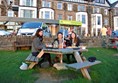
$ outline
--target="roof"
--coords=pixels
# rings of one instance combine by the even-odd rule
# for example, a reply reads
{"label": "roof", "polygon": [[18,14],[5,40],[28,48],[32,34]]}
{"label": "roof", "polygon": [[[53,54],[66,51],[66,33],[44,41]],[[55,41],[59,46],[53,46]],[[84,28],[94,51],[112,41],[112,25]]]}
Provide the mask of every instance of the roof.
{"label": "roof", "polygon": [[108,1],[110,0],[106,0],[106,2],[110,5],[112,4]]}
{"label": "roof", "polygon": [[[110,4],[109,0],[106,0],[106,2],[107,2],[109,6],[111,6],[111,2]],[[94,2],[96,0],[91,0],[91,2]],[[103,6],[104,8],[104,3]],[[98,4],[98,6],[99,6],[99,5]]]}
{"label": "roof", "polygon": [[112,4],[111,5],[112,8],[116,6],[118,3],[118,1],[117,1]]}

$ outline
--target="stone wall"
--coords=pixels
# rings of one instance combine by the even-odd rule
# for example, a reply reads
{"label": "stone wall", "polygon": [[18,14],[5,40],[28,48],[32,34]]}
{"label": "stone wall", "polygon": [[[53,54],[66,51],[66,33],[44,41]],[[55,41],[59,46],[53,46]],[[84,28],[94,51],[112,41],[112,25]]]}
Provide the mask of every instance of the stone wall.
{"label": "stone wall", "polygon": [[16,37],[14,36],[0,36],[0,50],[14,50],[14,42],[16,41]]}
{"label": "stone wall", "polygon": [[[31,47],[32,39],[32,37],[28,36],[0,36],[0,50],[17,50],[17,48],[27,47]],[[101,38],[82,38],[82,41],[85,43],[82,43],[88,47],[101,47]],[[54,38],[44,38],[44,43],[52,43]]]}

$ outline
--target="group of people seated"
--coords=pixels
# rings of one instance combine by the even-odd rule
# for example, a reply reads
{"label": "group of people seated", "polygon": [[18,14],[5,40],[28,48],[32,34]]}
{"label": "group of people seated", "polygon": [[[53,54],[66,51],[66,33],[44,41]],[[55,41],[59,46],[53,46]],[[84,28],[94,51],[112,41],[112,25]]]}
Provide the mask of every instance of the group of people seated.
{"label": "group of people seated", "polygon": [[[57,38],[55,39],[54,40],[52,44],[53,47],[56,48],[63,48],[71,46],[77,47],[80,46],[80,45],[82,42],[79,37],[77,37],[76,33],[72,31],[72,33],[68,35],[68,37],[67,38],[63,38],[63,33],[59,32],[57,34]],[[32,47],[31,52],[32,50],[32,54],[33,56],[37,56],[42,49],[48,47],[48,45],[43,43],[43,30],[42,29],[38,29],[34,37],[33,38]],[[54,59],[52,63],[51,57],[49,53],[44,53],[42,57],[41,56],[42,59],[38,62],[40,63],[38,63],[41,68],[41,64],[45,61],[48,61],[51,67],[53,64],[53,63],[57,62],[59,57],[61,57],[61,55],[56,55],[55,59]],[[72,55],[74,58],[73,54],[65,54],[67,55],[67,59],[70,64],[71,59],[70,56]]]}

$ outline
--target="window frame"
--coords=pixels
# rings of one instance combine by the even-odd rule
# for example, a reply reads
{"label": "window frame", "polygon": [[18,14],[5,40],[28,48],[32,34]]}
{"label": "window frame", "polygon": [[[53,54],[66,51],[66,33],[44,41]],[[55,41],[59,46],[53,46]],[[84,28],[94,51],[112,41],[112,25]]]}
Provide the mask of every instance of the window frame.
{"label": "window frame", "polygon": [[[45,10],[44,16],[45,18],[43,19],[50,19],[50,11],[46,11]],[[47,12],[48,14],[45,13]],[[48,17],[47,18],[47,16],[48,16]]]}
{"label": "window frame", "polygon": [[116,18],[116,27],[118,27],[118,18]]}
{"label": "window frame", "polygon": [[50,8],[51,6],[51,2],[49,1],[45,1],[43,0],[42,3],[42,7],[46,7]]}
{"label": "window frame", "polygon": [[33,18],[33,10],[31,10],[23,9],[23,17],[26,18]]}
{"label": "window frame", "polygon": [[101,17],[99,16],[97,16],[97,25],[101,25]]}
{"label": "window frame", "polygon": [[68,3],[68,9],[67,7],[68,11],[72,11],[73,7],[71,3]]}
{"label": "window frame", "polygon": [[[62,20],[62,15],[63,14],[58,14],[58,18],[56,19],[61,20]],[[61,18],[59,17],[60,15],[61,17]]]}
{"label": "window frame", "polygon": [[[86,15],[82,14],[82,23],[85,24],[86,24]],[[83,17],[84,15],[84,19],[83,21]]]}
{"label": "window frame", "polygon": [[105,0],[95,0],[95,3],[105,4]]}
{"label": "window frame", "polygon": [[[57,5],[57,9],[62,9],[63,8],[62,5],[63,7],[62,3],[63,2],[58,2]],[[59,8],[59,6],[60,6],[60,7]]]}
{"label": "window frame", "polygon": [[66,20],[72,20],[73,19],[72,15],[68,15],[68,19]]}

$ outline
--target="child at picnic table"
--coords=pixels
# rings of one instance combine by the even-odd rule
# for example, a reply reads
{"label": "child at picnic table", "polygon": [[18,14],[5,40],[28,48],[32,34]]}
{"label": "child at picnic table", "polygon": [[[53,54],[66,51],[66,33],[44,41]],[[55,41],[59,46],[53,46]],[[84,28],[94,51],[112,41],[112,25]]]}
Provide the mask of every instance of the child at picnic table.
{"label": "child at picnic table", "polygon": [[[38,29],[36,32],[35,36],[33,37],[32,46],[32,50],[31,48],[32,54],[32,55],[36,57],[42,49],[46,47],[46,45],[42,42],[43,40],[43,30],[42,29]],[[42,58],[38,63],[41,68],[41,64],[45,61],[48,60],[48,61],[50,65],[51,66],[52,66],[50,54],[48,53],[44,53],[42,57],[40,58]]]}

